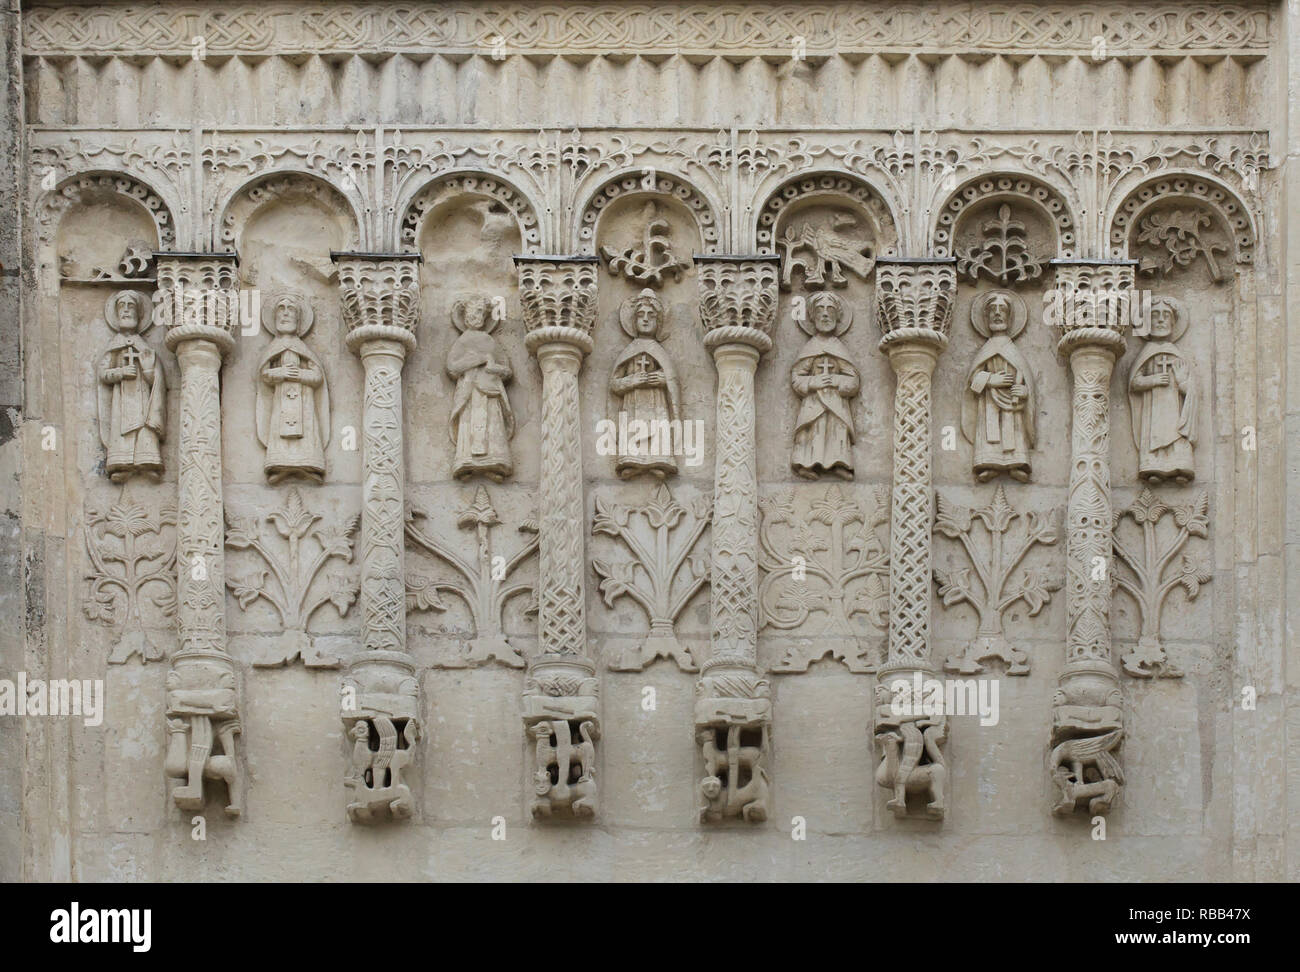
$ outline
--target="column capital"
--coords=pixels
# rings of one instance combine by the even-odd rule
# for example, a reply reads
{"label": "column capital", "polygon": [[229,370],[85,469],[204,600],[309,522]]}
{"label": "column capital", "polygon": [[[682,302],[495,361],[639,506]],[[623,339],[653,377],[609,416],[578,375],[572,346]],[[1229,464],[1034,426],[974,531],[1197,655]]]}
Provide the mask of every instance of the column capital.
{"label": "column capital", "polygon": [[1125,334],[1139,305],[1133,301],[1136,260],[1077,260],[1053,259],[1051,263],[1055,271],[1055,286],[1051,302],[1045,307],[1044,322],[1060,331],[1057,353],[1067,359],[1074,350],[1087,347],[1108,351],[1118,357],[1125,348]]}
{"label": "column capital", "polygon": [[365,343],[378,340],[397,342],[409,352],[416,347],[420,313],[419,272],[422,256],[418,253],[402,253],[331,251],[330,256],[337,269],[342,313],[347,330],[346,345],[357,354]]}
{"label": "column capital", "polygon": [[569,345],[583,355],[591,352],[593,346],[591,336],[597,309],[597,281],[599,262],[597,257],[515,255],[515,261],[526,330],[525,344],[530,353],[537,355],[542,347],[549,344]]}
{"label": "column capital", "polygon": [[191,252],[163,251],[154,254],[157,276],[158,316],[165,329],[165,344],[174,352],[181,343],[191,340],[207,341],[215,345],[221,355],[233,350],[240,319],[238,256],[235,252]]}
{"label": "column capital", "polygon": [[693,258],[699,277],[699,312],[704,331],[704,345],[712,351],[727,345],[745,344],[761,354],[771,349],[777,308],[780,256],[773,254],[745,255],[697,255]]}
{"label": "column capital", "polygon": [[947,346],[956,296],[956,259],[948,257],[920,258],[879,258],[876,264],[876,320],[882,336],[878,347],[883,353],[901,347],[929,349],[933,360]]}

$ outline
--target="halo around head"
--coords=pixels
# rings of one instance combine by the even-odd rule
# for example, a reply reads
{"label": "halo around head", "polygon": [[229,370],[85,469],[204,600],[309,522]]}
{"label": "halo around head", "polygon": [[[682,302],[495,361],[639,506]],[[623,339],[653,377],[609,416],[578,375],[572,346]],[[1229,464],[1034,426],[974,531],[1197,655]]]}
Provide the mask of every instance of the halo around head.
{"label": "halo around head", "polygon": [[1013,339],[1020,334],[1027,322],[1027,308],[1022,298],[1008,290],[993,290],[978,296],[972,303],[970,312],[972,326],[979,335],[987,339],[991,335],[986,316],[989,305],[995,297],[1004,296],[1010,305],[1011,317],[1006,333],[1007,337]]}
{"label": "halo around head", "polygon": [[647,288],[642,290],[637,294],[625,299],[620,306],[619,313],[620,327],[629,338],[635,339],[639,337],[635,323],[635,316],[637,309],[643,301],[652,303],[658,313],[658,322],[654,336],[654,340],[663,340],[667,322],[663,304],[653,290]]}
{"label": "halo around head", "polygon": [[817,334],[813,322],[813,315],[812,311],[815,304],[826,302],[835,304],[839,311],[839,321],[833,333],[834,337],[841,337],[849,328],[853,319],[853,308],[840,295],[830,291],[816,291],[805,298],[805,312],[801,319],[797,320],[798,326],[811,337]]}
{"label": "halo around head", "polygon": [[314,323],[314,310],[305,296],[292,292],[279,292],[271,295],[269,300],[263,303],[261,310],[261,324],[273,337],[278,334],[275,324],[276,309],[285,301],[293,302],[298,312],[299,320],[296,336],[301,338],[309,332]]}
{"label": "halo around head", "polygon": [[1157,304],[1163,303],[1168,305],[1173,309],[1175,316],[1170,335],[1164,339],[1170,342],[1177,342],[1186,331],[1190,323],[1189,315],[1185,306],[1179,299],[1168,296],[1152,297],[1151,306],[1153,311]]}
{"label": "halo around head", "polygon": [[492,301],[487,297],[480,294],[463,294],[458,296],[452,304],[450,316],[453,325],[459,333],[464,333],[469,305],[476,301],[481,301],[485,307],[485,323],[480,333],[490,334],[500,321],[492,312]]}
{"label": "halo around head", "polygon": [[120,333],[117,318],[116,308],[119,301],[124,298],[131,298],[137,306],[138,325],[134,333],[143,335],[153,324],[152,314],[153,308],[152,302],[143,292],[134,290],[127,290],[115,292],[107,298],[105,305],[105,319],[110,329],[116,333]]}

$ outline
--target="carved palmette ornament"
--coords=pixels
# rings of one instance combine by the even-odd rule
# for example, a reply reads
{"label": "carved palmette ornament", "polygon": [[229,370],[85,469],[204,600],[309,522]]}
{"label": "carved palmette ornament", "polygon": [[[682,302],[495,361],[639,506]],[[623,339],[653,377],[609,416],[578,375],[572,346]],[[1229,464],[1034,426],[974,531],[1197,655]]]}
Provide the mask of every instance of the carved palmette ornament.
{"label": "carved palmette ornament", "polygon": [[403,652],[371,651],[354,658],[343,681],[341,712],[349,754],[349,768],[344,782],[349,795],[346,812],[354,823],[371,823],[387,818],[398,820],[411,817],[416,807],[412,792],[402,773],[412,764],[420,734],[418,683],[410,656]]}

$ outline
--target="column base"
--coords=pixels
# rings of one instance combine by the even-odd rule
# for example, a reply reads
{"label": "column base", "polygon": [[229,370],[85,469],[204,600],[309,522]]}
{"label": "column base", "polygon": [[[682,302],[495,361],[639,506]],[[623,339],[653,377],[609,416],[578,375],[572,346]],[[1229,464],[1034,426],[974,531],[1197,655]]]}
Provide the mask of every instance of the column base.
{"label": "column base", "polygon": [[759,675],[751,665],[726,658],[706,661],[696,686],[695,729],[704,762],[704,775],[697,787],[705,805],[699,810],[700,822],[715,822],[738,817],[749,823],[759,823],[768,819],[771,811],[770,800],[771,778],[770,772],[772,707],[769,681]]}
{"label": "column base", "polygon": [[948,726],[943,682],[937,672],[908,663],[891,663],[881,667],[876,688],[873,735],[880,750],[881,759],[875,774],[876,783],[890,791],[891,797],[885,807],[896,816],[941,820],[946,816],[948,773],[943,747],[947,738]]}
{"label": "column base", "polygon": [[523,718],[526,731],[533,744],[533,771],[529,812],[534,819],[565,818],[592,819],[598,811],[595,744],[600,736],[598,684],[592,662],[582,657],[542,656],[529,665],[523,698]]}
{"label": "column base", "polygon": [[224,811],[230,818],[242,815],[243,776],[235,737],[242,731],[239,717],[240,689],[237,671],[231,658],[224,652],[199,649],[178,651],[166,679],[166,715],[169,740],[164,765],[166,776],[185,781],[172,789],[172,800],[176,807],[187,812],[201,812],[205,804],[204,780],[218,780],[226,784],[228,798]]}
{"label": "column base", "polygon": [[414,762],[416,741],[420,738],[419,693],[413,662],[405,652],[369,651],[352,661],[344,678],[341,715],[351,750],[350,768],[344,782],[349,792],[348,815],[353,822],[363,824],[410,818],[416,809],[412,790],[402,779],[403,771]]}

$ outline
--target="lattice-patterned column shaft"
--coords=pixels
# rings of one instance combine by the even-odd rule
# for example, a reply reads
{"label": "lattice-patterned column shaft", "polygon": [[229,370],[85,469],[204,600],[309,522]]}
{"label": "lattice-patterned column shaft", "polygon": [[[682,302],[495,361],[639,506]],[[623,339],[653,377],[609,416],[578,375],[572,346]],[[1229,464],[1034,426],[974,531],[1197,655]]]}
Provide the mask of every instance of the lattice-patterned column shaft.
{"label": "lattice-patterned column shaft", "polygon": [[1110,381],[1115,362],[1125,349],[1124,332],[1129,323],[1135,262],[1096,263],[1056,261],[1056,300],[1047,314],[1048,322],[1061,330],[1057,351],[1068,363],[1072,378],[1071,465],[1067,510],[1067,625],[1066,658],[1054,704],[1050,766],[1057,792],[1054,813],[1071,813],[1085,800],[1091,815],[1107,813],[1124,781],[1119,759],[1123,736],[1122,695],[1111,657],[1110,604],[1113,518],[1110,493]]}
{"label": "lattice-patterned column shaft", "polygon": [[240,733],[238,672],[226,648],[223,491],[222,484],[220,370],[223,356],[233,349],[239,324],[238,259],[234,254],[158,253],[156,257],[159,294],[158,314],[166,329],[166,344],[177,356],[181,373],[177,536],[179,649],[174,655],[166,681],[168,745],[165,767],[167,776],[185,781],[171,790],[175,806],[186,811],[203,810],[205,778],[225,781],[229,798],[224,812],[233,817],[242,814],[242,779],[235,737]]}
{"label": "lattice-patterned column shaft", "polygon": [[361,823],[411,817],[416,805],[409,786],[402,781],[402,770],[412,762],[420,732],[418,684],[406,645],[404,548],[405,523],[402,370],[406,355],[415,348],[419,315],[419,255],[410,254],[335,253],[347,346],[361,357],[365,374],[362,424],[363,468],[360,555],[361,581],[360,598],[363,650],[351,663],[345,678],[341,713],[353,755],[345,783],[351,792],[347,810],[351,819]]}
{"label": "lattice-patterned column shaft", "polygon": [[880,348],[888,357],[896,377],[894,420],[890,548],[890,606],[888,656],[878,675],[875,733],[882,750],[882,784],[894,794],[886,806],[898,816],[907,816],[907,792],[928,792],[924,815],[938,819],[946,813],[947,766],[941,749],[947,733],[946,715],[926,714],[922,682],[934,674],[930,645],[933,498],[931,462],[931,379],[940,354],[947,345],[956,293],[955,261],[942,258],[882,260],[876,266],[877,321],[882,333]]}
{"label": "lattice-patterned column shaft", "polygon": [[526,346],[536,357],[542,377],[542,423],[540,489],[538,606],[539,652],[528,662],[524,694],[524,720],[535,758],[530,811],[535,818],[563,815],[594,817],[598,803],[594,748],[600,734],[598,687],[594,665],[588,654],[585,607],[585,514],[578,378],[584,357],[592,348],[591,332],[595,321],[598,265],[595,258],[517,257],[520,293],[527,331]]}
{"label": "lattice-patterned column shaft", "polygon": [[758,616],[758,506],[754,375],[761,355],[771,348],[777,304],[779,261],[778,257],[698,257],[700,315],[707,349],[711,350],[718,373],[711,587],[711,657],[703,663],[697,689],[695,728],[704,761],[704,776],[698,787],[704,802],[699,814],[704,822],[738,816],[759,823],[769,815],[771,703],[769,681],[760,677],[756,663]]}

